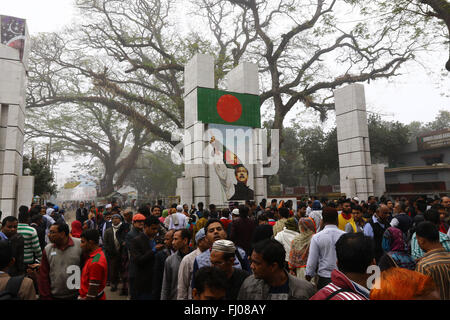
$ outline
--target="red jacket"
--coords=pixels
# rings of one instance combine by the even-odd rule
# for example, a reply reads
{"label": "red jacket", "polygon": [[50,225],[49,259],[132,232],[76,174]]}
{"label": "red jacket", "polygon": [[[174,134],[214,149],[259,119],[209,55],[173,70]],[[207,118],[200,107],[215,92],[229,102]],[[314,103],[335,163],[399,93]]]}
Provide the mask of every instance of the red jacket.
{"label": "red jacket", "polygon": [[338,293],[331,297],[329,300],[369,300],[369,291],[364,288],[367,292],[363,293],[360,285],[359,291],[352,281],[348,278],[341,272],[336,269],[332,271],[331,278],[331,283],[326,286],[320,290],[313,296],[309,300],[327,300],[327,298],[335,292],[341,289],[345,290]]}

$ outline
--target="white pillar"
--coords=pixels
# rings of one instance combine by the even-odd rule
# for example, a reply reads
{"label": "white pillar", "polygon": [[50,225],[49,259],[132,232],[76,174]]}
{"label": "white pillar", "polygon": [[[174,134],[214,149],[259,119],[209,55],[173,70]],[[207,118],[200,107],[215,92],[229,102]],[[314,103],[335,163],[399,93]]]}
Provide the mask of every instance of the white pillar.
{"label": "white pillar", "polygon": [[337,129],[341,192],[346,194],[347,198],[356,196],[362,200],[367,200],[368,196],[373,195],[373,188],[372,171],[368,130],[365,99],[364,86],[360,84],[352,84],[334,91]]}
{"label": "white pillar", "polygon": [[[22,179],[23,155],[24,130],[25,110],[25,101],[27,81],[28,57],[30,42],[27,28],[24,33],[26,37],[25,42],[24,55],[21,61],[19,51],[6,45],[0,44],[0,210],[2,210],[3,216],[16,215],[18,207],[23,204],[30,206],[33,196],[33,184],[28,176],[27,179]],[[17,200],[20,195],[20,201]],[[19,195],[23,191],[24,193]]]}

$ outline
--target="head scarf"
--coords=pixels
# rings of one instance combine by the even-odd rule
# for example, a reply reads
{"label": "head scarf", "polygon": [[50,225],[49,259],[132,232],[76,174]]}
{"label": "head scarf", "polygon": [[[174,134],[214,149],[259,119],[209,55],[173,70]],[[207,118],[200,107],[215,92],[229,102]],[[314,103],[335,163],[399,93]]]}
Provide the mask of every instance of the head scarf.
{"label": "head scarf", "polygon": [[82,229],[82,223],[80,221],[76,220],[74,221],[73,221],[71,225],[71,229],[72,237],[79,238],[80,238],[81,234],[83,230]]}
{"label": "head scarf", "polygon": [[383,236],[382,244],[383,248],[386,252],[397,251],[406,251],[407,247],[406,243],[404,239],[403,233],[400,229],[393,227],[389,227],[385,232]]}
{"label": "head scarf", "polygon": [[[313,219],[308,217],[309,218],[301,218],[299,221],[298,227],[300,234],[295,237],[292,242],[288,264],[291,269],[295,269],[306,266],[306,264],[309,252],[309,247],[312,236],[316,233],[316,228],[315,223]],[[305,229],[302,232],[302,226]]]}
{"label": "head scarf", "polygon": [[294,218],[290,218],[288,219],[287,219],[284,226],[286,227],[286,229],[297,232],[298,230],[298,226]]}
{"label": "head scarf", "polygon": [[162,217],[165,218],[168,216],[168,212],[169,210],[168,209],[164,209],[162,213]]}

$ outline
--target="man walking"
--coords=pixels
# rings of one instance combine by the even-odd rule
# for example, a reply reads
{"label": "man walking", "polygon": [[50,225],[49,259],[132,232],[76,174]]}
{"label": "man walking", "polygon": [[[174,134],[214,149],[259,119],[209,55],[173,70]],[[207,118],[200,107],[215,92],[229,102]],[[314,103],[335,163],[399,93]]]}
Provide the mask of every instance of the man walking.
{"label": "man walking", "polygon": [[161,294],[161,300],[177,300],[178,271],[182,260],[187,254],[191,252],[189,245],[191,237],[191,233],[186,229],[181,229],[175,231],[173,235],[172,247],[175,252],[166,259],[164,266],[164,271]]}
{"label": "man walking", "polygon": [[30,217],[26,206],[21,206],[19,209],[18,225],[17,232],[23,237],[24,241],[24,261],[23,259],[25,270],[30,265],[34,264],[36,259],[40,260],[42,256],[42,252],[40,246],[39,239],[36,231],[33,227],[29,226],[30,221]]}
{"label": "man walking", "polygon": [[85,207],[85,206],[84,202],[80,202],[79,208],[77,209],[76,214],[76,220],[80,221],[82,224],[83,226],[84,220],[85,222],[88,218],[88,211]]}
{"label": "man walking", "polygon": [[[109,278],[111,285],[111,291],[113,292],[117,291],[117,289],[120,279],[123,274],[122,262],[123,253],[125,242],[125,237],[128,232],[128,225],[122,222],[121,216],[118,214],[114,214],[112,217],[112,227],[106,230],[104,236],[104,240],[103,247],[109,263]],[[126,290],[127,286],[122,276],[123,285],[122,283],[122,291]]]}
{"label": "man walking", "polygon": [[307,262],[305,279],[309,281],[317,274],[319,278],[317,284],[317,289],[319,290],[331,282],[331,273],[336,267],[336,253],[335,244],[341,235],[345,233],[345,232],[337,228],[338,220],[338,214],[336,208],[325,207],[322,213],[323,225],[323,230],[314,235],[311,239],[309,254]]}
{"label": "man walking", "polygon": [[125,244],[128,256],[128,283],[130,298],[132,301],[137,299],[135,280],[136,276],[136,268],[134,263],[131,259],[130,251],[131,243],[132,239],[133,239],[143,232],[144,228],[145,216],[139,213],[134,215],[132,221],[133,219],[133,224],[130,231],[127,234],[125,238]]}
{"label": "man walking", "polygon": [[191,284],[193,268],[193,265],[196,257],[202,253],[210,248],[209,242],[206,238],[205,231],[203,227],[195,236],[195,240],[197,247],[197,249],[183,257],[182,261],[181,261],[178,273],[177,299],[178,300],[192,300],[192,291]]}
{"label": "man walking", "polygon": [[81,235],[81,240],[80,245],[83,253],[88,256],[88,258],[84,265],[81,276],[79,295],[78,300],[106,300],[104,289],[106,285],[108,271],[107,260],[102,250],[99,246],[99,240],[100,236],[98,230],[94,229],[87,229]]}
{"label": "man walking", "polygon": [[376,210],[376,212],[369,221],[365,224],[364,229],[364,235],[371,237],[373,239],[375,248],[375,257],[377,264],[384,253],[382,246],[382,241],[384,233],[390,225],[389,226],[388,218],[389,214],[389,210],[387,206],[382,204]]}
{"label": "man walking", "polygon": [[[68,224],[63,223],[56,223],[50,227],[49,236],[50,243],[44,249],[38,277],[39,296],[41,300],[76,300],[78,296],[78,290],[75,284],[80,279],[76,279],[77,273],[76,267],[81,268],[82,256],[81,243],[80,239],[70,237]],[[67,286],[70,282],[73,286]],[[73,281],[68,281],[70,277]]]}
{"label": "man walking", "polygon": [[163,244],[156,244],[155,237],[157,235],[160,222],[159,219],[151,215],[144,221],[144,231],[133,239],[130,241],[130,260],[134,263],[136,275],[135,281],[137,298],[141,300],[152,300],[152,273],[148,270],[153,270],[156,253],[165,247]]}

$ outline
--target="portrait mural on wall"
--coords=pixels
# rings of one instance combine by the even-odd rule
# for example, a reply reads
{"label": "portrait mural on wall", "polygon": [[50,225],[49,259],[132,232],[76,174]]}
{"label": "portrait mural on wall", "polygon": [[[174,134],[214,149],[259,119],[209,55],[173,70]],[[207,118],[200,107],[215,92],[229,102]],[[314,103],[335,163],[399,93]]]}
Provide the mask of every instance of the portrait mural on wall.
{"label": "portrait mural on wall", "polygon": [[[214,160],[210,170],[210,175],[214,182],[218,180],[218,184],[212,183],[211,188],[216,189],[219,185],[221,188],[221,192],[215,194],[222,194],[221,199],[215,199],[219,203],[225,203],[232,200],[254,200],[255,195],[253,188],[252,144],[251,129],[244,127],[227,126],[214,124],[209,126],[209,130],[211,133],[210,143],[211,149],[211,156]],[[228,138],[233,137],[234,139],[227,140],[227,132]]]}

